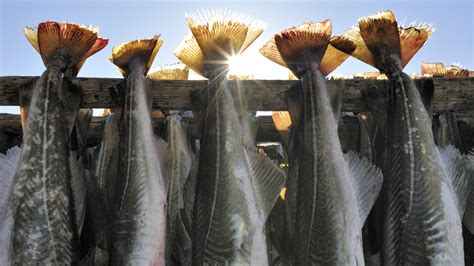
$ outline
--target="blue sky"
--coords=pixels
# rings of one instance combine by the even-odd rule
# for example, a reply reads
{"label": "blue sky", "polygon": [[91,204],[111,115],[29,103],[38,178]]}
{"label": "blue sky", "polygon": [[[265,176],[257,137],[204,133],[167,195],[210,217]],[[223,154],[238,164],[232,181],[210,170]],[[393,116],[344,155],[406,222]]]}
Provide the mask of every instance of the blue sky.
{"label": "blue sky", "polygon": [[[413,21],[431,23],[437,29],[432,37],[405,68],[406,72],[419,72],[421,62],[441,61],[449,64],[455,62],[474,70],[474,1],[313,1],[137,1],[42,1],[0,0],[0,76],[23,75],[39,75],[45,70],[40,57],[27,41],[22,32],[24,26],[35,26],[40,22],[47,20],[66,21],[99,26],[101,36],[111,40],[105,49],[91,57],[83,67],[79,75],[85,77],[120,77],[119,71],[108,60],[112,47],[126,41],[147,37],[160,33],[165,42],[157,56],[153,66],[158,66],[178,62],[172,52],[189,30],[184,20],[185,13],[201,9],[224,8],[244,13],[267,23],[266,29],[244,56],[245,62],[249,62],[247,70],[259,73],[254,73],[256,78],[283,79],[287,76],[287,71],[262,57],[257,51],[273,34],[289,27],[298,25],[306,21],[320,21],[327,18],[333,21],[333,34],[341,34],[348,28],[356,23],[359,18],[388,8],[394,12],[398,20],[406,25]],[[347,75],[355,73],[376,70],[352,57],[334,72]],[[12,110],[0,107],[0,113]]]}

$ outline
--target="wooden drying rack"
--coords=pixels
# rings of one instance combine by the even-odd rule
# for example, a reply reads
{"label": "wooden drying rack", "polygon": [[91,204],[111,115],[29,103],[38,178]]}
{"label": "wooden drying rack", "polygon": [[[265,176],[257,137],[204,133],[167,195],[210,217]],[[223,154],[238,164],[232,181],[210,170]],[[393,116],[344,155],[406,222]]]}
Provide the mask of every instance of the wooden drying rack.
{"label": "wooden drying rack", "polygon": [[[418,87],[434,87],[433,107],[435,112],[453,111],[459,113],[459,117],[470,123],[474,121],[474,78],[432,78],[414,80]],[[287,110],[285,92],[300,85],[299,81],[289,80],[244,80],[240,81],[229,81],[233,89],[239,86],[246,92],[249,111],[266,111]],[[169,80],[151,80],[148,84],[153,89],[153,108],[164,110],[192,110],[192,92],[207,85],[207,80],[191,80],[187,81]],[[113,107],[112,93],[121,90],[124,84],[123,79],[113,78],[74,78],[70,80],[73,86],[82,91],[83,96],[82,107],[87,108],[106,108]],[[350,79],[328,80],[328,88],[344,86],[344,92],[342,108],[342,112],[361,112],[367,110],[360,97],[360,89],[388,86],[388,80]],[[40,77],[28,77],[12,76],[10,77],[0,77],[0,105],[19,105],[18,88],[31,88]],[[259,128],[257,136],[257,142],[268,142],[279,141],[279,136],[270,117],[259,117]],[[21,134],[20,115],[0,114],[0,128],[10,134]],[[103,117],[94,117],[91,126],[89,137],[90,141],[94,144],[101,140]],[[356,117],[344,117],[340,120],[339,132],[343,131],[348,132],[358,130],[358,123]],[[190,131],[193,137],[198,137],[198,127],[193,119],[189,118]],[[163,117],[152,121],[157,132],[161,131],[163,124]],[[348,136],[353,140],[357,136]],[[341,143],[345,142],[341,138]]]}

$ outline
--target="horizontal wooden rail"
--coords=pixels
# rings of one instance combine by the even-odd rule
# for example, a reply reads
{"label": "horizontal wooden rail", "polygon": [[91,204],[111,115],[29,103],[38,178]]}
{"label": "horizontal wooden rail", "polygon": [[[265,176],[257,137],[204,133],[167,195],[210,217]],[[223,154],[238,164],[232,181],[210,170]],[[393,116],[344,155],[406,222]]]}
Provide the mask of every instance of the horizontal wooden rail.
{"label": "horizontal wooden rail", "polygon": [[[418,86],[434,86],[434,111],[439,112],[450,110],[474,110],[474,78],[449,79],[445,78],[435,78],[431,79],[420,79],[415,81]],[[229,81],[233,89],[240,85],[247,94],[249,111],[286,110],[285,92],[294,87],[300,86],[300,82],[292,80],[245,80],[241,81]],[[153,91],[153,107],[165,110],[192,110],[192,92],[207,85],[207,80],[180,81],[176,80],[153,80],[148,83]],[[123,86],[123,79],[111,78],[72,78],[71,83],[81,91],[83,95],[82,107],[89,108],[107,108],[112,106],[111,91],[119,91]],[[344,97],[341,111],[354,112],[359,112],[367,110],[360,98],[360,89],[375,87],[384,87],[388,85],[388,80],[346,79],[348,80],[328,80],[328,86],[344,86]],[[19,105],[18,89],[33,87],[39,77],[8,76],[10,77],[0,77],[0,105]]]}
{"label": "horizontal wooden rail", "polygon": [[[274,125],[271,117],[267,116],[260,116],[258,119],[258,123],[257,142],[280,142],[279,134]],[[352,141],[358,138],[359,125],[356,117],[348,116],[343,116],[339,122],[339,134],[341,137],[341,142],[353,142],[357,145],[356,141]],[[20,115],[12,114],[0,114],[0,129],[8,134],[15,135],[21,135],[22,133],[20,119]],[[88,145],[96,145],[102,139],[103,124],[105,120],[105,117],[93,117],[89,131],[88,138]],[[189,132],[193,138],[199,138],[199,130],[196,121],[192,118],[184,118],[187,122],[189,126]],[[164,118],[155,118],[153,121],[153,126],[156,134],[160,135],[164,128]],[[352,137],[348,135],[352,133]]]}

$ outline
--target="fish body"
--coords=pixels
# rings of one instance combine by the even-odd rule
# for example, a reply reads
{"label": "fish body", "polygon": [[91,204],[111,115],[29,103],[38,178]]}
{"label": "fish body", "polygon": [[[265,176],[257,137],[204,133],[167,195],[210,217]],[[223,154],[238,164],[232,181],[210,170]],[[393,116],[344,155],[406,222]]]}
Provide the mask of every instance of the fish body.
{"label": "fish body", "polygon": [[156,141],[152,131],[152,127],[145,91],[145,77],[140,72],[130,73],[127,79],[127,92],[123,115],[121,137],[118,175],[116,197],[116,211],[113,238],[113,248],[111,256],[111,264],[139,264],[148,263],[160,265],[164,264],[164,253],[166,222],[166,191],[156,147]]}
{"label": "fish body", "polygon": [[441,149],[435,145],[432,130],[430,101],[432,92],[423,88],[419,91],[414,82],[402,69],[430,36],[433,30],[426,26],[403,28],[398,27],[395,17],[391,11],[385,11],[375,15],[363,18],[359,22],[359,27],[350,29],[346,35],[357,43],[353,55],[377,68],[389,78],[389,87],[385,89],[373,88],[362,91],[362,97],[384,135],[385,141],[383,156],[385,160],[383,169],[385,177],[384,182],[383,202],[385,207],[383,215],[382,250],[381,255],[383,264],[392,265],[421,264],[452,265],[462,265],[464,260],[461,222],[472,178],[466,170],[466,158],[453,148]]}
{"label": "fish body", "polygon": [[120,133],[119,162],[115,195],[114,223],[109,264],[115,265],[165,265],[166,225],[166,188],[162,158],[167,152],[164,141],[155,137],[152,127],[151,116],[151,92],[146,85],[145,75],[155,55],[163,41],[157,36],[148,39],[129,42],[113,48],[112,62],[122,70],[126,77],[126,83]]}
{"label": "fish body", "polygon": [[193,265],[226,263],[233,264],[267,264],[265,237],[263,228],[265,220],[256,199],[252,181],[252,177],[246,151],[242,143],[243,138],[242,125],[235,109],[233,100],[226,82],[220,84],[216,83],[216,87],[211,87],[215,94],[206,112],[203,131],[195,200],[193,229],[195,233],[193,240]]}
{"label": "fish body", "polygon": [[74,239],[75,235],[72,196],[68,157],[67,134],[62,115],[61,103],[58,94],[58,90],[62,85],[62,74],[59,69],[48,68],[42,76],[34,92],[29,111],[19,164],[13,180],[12,189],[7,209],[11,214],[13,219],[12,232],[12,263],[32,262],[42,264],[70,264],[74,259]]}
{"label": "fish body", "polygon": [[194,156],[191,145],[191,140],[188,134],[188,130],[187,126],[180,115],[175,113],[167,116],[166,121],[166,141],[169,143],[171,156],[170,181],[168,195],[168,226],[169,248],[174,261],[187,265],[191,264],[191,242],[190,233],[185,226],[186,221],[186,217],[183,217],[184,213],[184,187],[192,167]]}
{"label": "fish body", "polygon": [[197,171],[192,228],[192,265],[210,264],[253,265],[268,265],[264,225],[284,183],[284,173],[266,156],[258,154],[252,143],[251,122],[247,120],[246,103],[244,97],[238,97],[240,91],[232,91],[226,78],[228,68],[226,55],[239,55],[263,32],[263,24],[238,13],[222,13],[218,11],[188,16],[187,21],[192,33],[175,49],[175,55],[192,69],[209,79],[208,86],[196,94],[196,102],[195,113],[201,126],[199,165]]}
{"label": "fish body", "polygon": [[[327,87],[323,71],[333,70],[349,56],[332,48],[328,48],[331,35],[331,22],[327,20],[319,23],[308,23],[285,30],[279,33],[261,49],[262,53],[272,60],[288,67],[301,81],[301,90],[288,95],[292,124],[290,158],[290,176],[287,184],[288,188],[285,196],[288,200],[287,206],[294,206],[296,211],[287,208],[287,221],[294,222],[294,226],[288,225],[288,239],[293,242],[292,250],[287,253],[286,263],[297,265],[328,264],[355,265],[364,265],[362,246],[362,226],[380,190],[382,181],[381,171],[354,153],[343,154],[337,128],[342,96],[342,86]],[[331,57],[335,60],[326,60]]]}

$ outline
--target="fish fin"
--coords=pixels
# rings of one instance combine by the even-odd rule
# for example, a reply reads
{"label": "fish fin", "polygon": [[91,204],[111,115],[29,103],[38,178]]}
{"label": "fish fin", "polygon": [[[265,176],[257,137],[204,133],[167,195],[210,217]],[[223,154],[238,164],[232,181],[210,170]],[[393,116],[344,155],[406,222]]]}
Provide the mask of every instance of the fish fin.
{"label": "fish fin", "polygon": [[155,80],[188,80],[189,74],[189,67],[181,63],[171,65],[155,69],[150,73],[146,76],[150,79]]}
{"label": "fish fin", "polygon": [[194,36],[190,32],[183,40],[173,52],[176,57],[194,71],[200,75],[204,77],[204,55],[196,40]]}
{"label": "fish fin", "polygon": [[24,29],[23,31],[25,36],[29,42],[38,53],[39,54],[41,54],[38,41],[38,32],[37,28],[28,27],[24,27]]}
{"label": "fish fin", "polygon": [[312,67],[308,64],[317,64],[319,67],[326,51],[332,32],[332,24],[330,20],[325,20],[325,21],[318,23],[309,22],[302,25],[285,30],[275,35],[274,40],[276,46],[284,62],[293,73],[300,78],[305,69]]}
{"label": "fish fin", "polygon": [[71,151],[69,157],[69,166],[71,174],[71,184],[74,207],[75,223],[78,236],[81,236],[82,231],[85,218],[86,206],[87,195],[86,186],[86,182],[84,178],[84,172],[83,163],[78,151]]}
{"label": "fish fin", "polygon": [[[58,56],[67,56],[69,60],[67,67],[74,66],[75,65],[85,58],[91,47],[93,47],[98,37],[98,28],[91,28],[81,25],[69,23],[59,23],[51,21],[48,21],[38,24],[37,35],[39,51],[45,65],[48,66]],[[30,30],[28,35],[32,34]]]}
{"label": "fish fin", "polygon": [[439,114],[437,121],[439,126],[436,142],[437,145],[442,147],[450,145],[450,144],[457,148],[461,153],[465,153],[460,134],[458,126],[457,120],[454,113],[450,111],[447,111]]}
{"label": "fish fin", "polygon": [[78,76],[77,75],[84,64],[86,62],[87,58],[93,55],[103,49],[108,44],[109,40],[107,39],[101,38],[97,38],[97,39],[94,44],[89,50],[82,60],[74,66],[74,76]]}
{"label": "fish fin", "polygon": [[469,69],[465,68],[456,65],[446,66],[446,72],[447,72],[445,77],[452,78],[468,78],[469,76]]}
{"label": "fish fin", "polygon": [[401,53],[401,59],[402,67],[405,67],[412,58],[415,55],[428,39],[435,30],[429,25],[425,25],[418,26],[411,26],[405,29],[401,28],[399,34]]}
{"label": "fish fin", "polygon": [[[344,62],[350,55],[355,49],[355,44],[350,40],[342,36],[334,36],[330,38],[330,43],[327,47],[320,65],[319,69],[324,76],[325,76],[332,72]],[[336,47],[345,47],[342,50]]]}
{"label": "fish fin", "polygon": [[172,253],[173,258],[177,261],[179,265],[191,265],[192,254],[191,251],[192,239],[191,241],[190,232],[186,227],[182,216],[183,214],[185,219],[185,214],[181,212],[177,217],[176,226],[177,241],[174,243]]}
{"label": "fish fin", "polygon": [[186,16],[186,20],[189,27],[196,39],[203,53],[207,56],[215,54],[217,52],[227,56],[237,55],[241,53],[253,43],[261,34],[265,28],[265,24],[250,17],[235,12],[219,11],[212,10],[208,12],[199,12],[192,14]]}
{"label": "fish fin", "polygon": [[160,168],[162,172],[163,181],[165,186],[165,195],[167,195],[169,188],[171,175],[170,172],[170,167],[172,159],[170,155],[170,152],[169,145],[166,141],[161,138],[157,136],[155,136],[155,145],[158,157],[158,161],[160,165]]}
{"label": "fish fin", "polygon": [[[21,147],[15,146],[7,150],[6,154],[0,153],[0,208],[4,207],[8,198],[10,186],[12,183],[21,153]],[[2,213],[0,210],[0,214]]]}
{"label": "fish fin", "polygon": [[474,148],[474,127],[473,127],[469,124],[463,121],[458,121],[458,125],[459,131],[460,136],[463,147],[464,153],[467,153]]}
{"label": "fish fin", "polygon": [[355,45],[355,49],[350,53],[350,49],[340,44],[344,43],[334,42],[332,43],[336,48],[347,53],[349,53],[354,57],[374,67],[376,67],[375,61],[374,57],[364,41],[361,35],[360,31],[359,26],[354,26],[345,32],[343,36],[351,41]]}
{"label": "fish fin", "polygon": [[421,75],[424,76],[426,75],[434,77],[445,77],[446,75],[446,69],[443,63],[439,62],[435,62],[437,63],[422,63],[421,66]]}
{"label": "fish fin", "polygon": [[352,174],[354,190],[356,196],[359,209],[359,215],[362,226],[363,225],[378,196],[382,186],[383,178],[381,170],[362,156],[362,159],[356,152],[349,151],[346,155],[346,159],[348,163],[349,169]]}
{"label": "fish fin", "polygon": [[89,108],[80,108],[77,115],[76,124],[76,134],[78,141],[79,147],[81,150],[86,148],[88,134],[92,119],[93,114],[93,110]]}
{"label": "fish fin", "polygon": [[137,64],[140,66],[144,67],[144,75],[146,75],[151,66],[156,55],[163,44],[163,40],[160,39],[160,35],[156,35],[152,37],[147,39],[134,40],[121,44],[112,48],[112,56],[108,59],[118,67],[122,74],[126,75],[126,74],[131,72],[132,65]]}
{"label": "fish fin", "polygon": [[286,151],[288,150],[288,147],[290,135],[290,130],[292,123],[291,116],[290,118],[290,113],[286,111],[279,111],[275,112],[272,112],[272,118],[274,125],[280,136],[283,145]]}
{"label": "fish fin", "polygon": [[345,85],[345,81],[342,79],[336,79],[331,82],[326,83],[327,89],[327,91],[329,99],[332,109],[334,118],[336,122],[339,121],[339,118],[341,114],[341,109],[344,91]]}
{"label": "fish fin", "polygon": [[106,200],[104,191],[99,187],[98,180],[94,178],[89,170],[84,170],[84,176],[86,183],[86,195],[87,195],[85,216],[83,229],[83,233],[81,236],[81,241],[89,244],[89,250],[93,249],[94,250],[98,247],[105,249],[108,249],[110,245],[111,229],[108,227],[112,222],[110,218],[112,214],[112,209]]}
{"label": "fish fin", "polygon": [[191,236],[193,227],[192,223],[193,219],[193,211],[195,198],[195,194],[197,181],[198,171],[199,169],[200,153],[198,149],[195,154],[196,154],[187,179],[186,180],[183,190],[184,200],[184,208],[183,221],[185,226],[190,234]]}
{"label": "fish fin", "polygon": [[258,153],[255,147],[249,147],[245,149],[246,158],[249,164],[252,178],[252,183],[255,189],[258,205],[263,213],[264,222],[267,219],[281,191],[285,182],[285,176],[284,172],[271,161],[266,155]]}
{"label": "fish fin", "polygon": [[[474,179],[474,170],[470,166],[471,162],[469,161],[468,157],[463,155],[453,145],[449,145],[445,147],[438,147],[439,154],[441,158],[444,171],[450,183],[454,193],[454,198],[455,198],[459,213],[462,219],[466,207],[466,203],[469,197],[470,189]],[[474,220],[472,220],[472,226],[467,226],[471,228],[469,229],[474,229]]]}
{"label": "fish fin", "polygon": [[381,132],[383,136],[385,136],[389,109],[389,100],[388,89],[381,87],[382,88],[374,87],[361,90],[361,96],[362,100],[373,116],[377,125]]}
{"label": "fish fin", "polygon": [[277,251],[284,263],[283,265],[291,265],[292,248],[292,244],[290,235],[288,227],[289,220],[288,219],[287,207],[287,203],[283,198],[279,197],[276,202],[274,207],[271,212],[269,217],[266,230],[269,230],[268,234],[273,245]]}
{"label": "fish fin", "polygon": [[463,222],[464,224],[468,229],[471,234],[474,234],[474,149],[472,149],[467,157],[468,164],[467,171],[469,174],[470,172],[471,180],[468,195],[466,201],[465,209],[463,218]]}
{"label": "fish fin", "polygon": [[381,12],[371,16],[364,17],[359,20],[359,31],[367,47],[372,54],[375,60],[374,66],[385,73],[391,73],[391,69],[396,68],[397,70],[402,68],[399,29],[395,16],[390,10]]}
{"label": "fish fin", "polygon": [[258,119],[252,114],[251,113],[247,113],[244,117],[243,126],[244,142],[244,146],[256,146],[258,129],[259,127]]}

